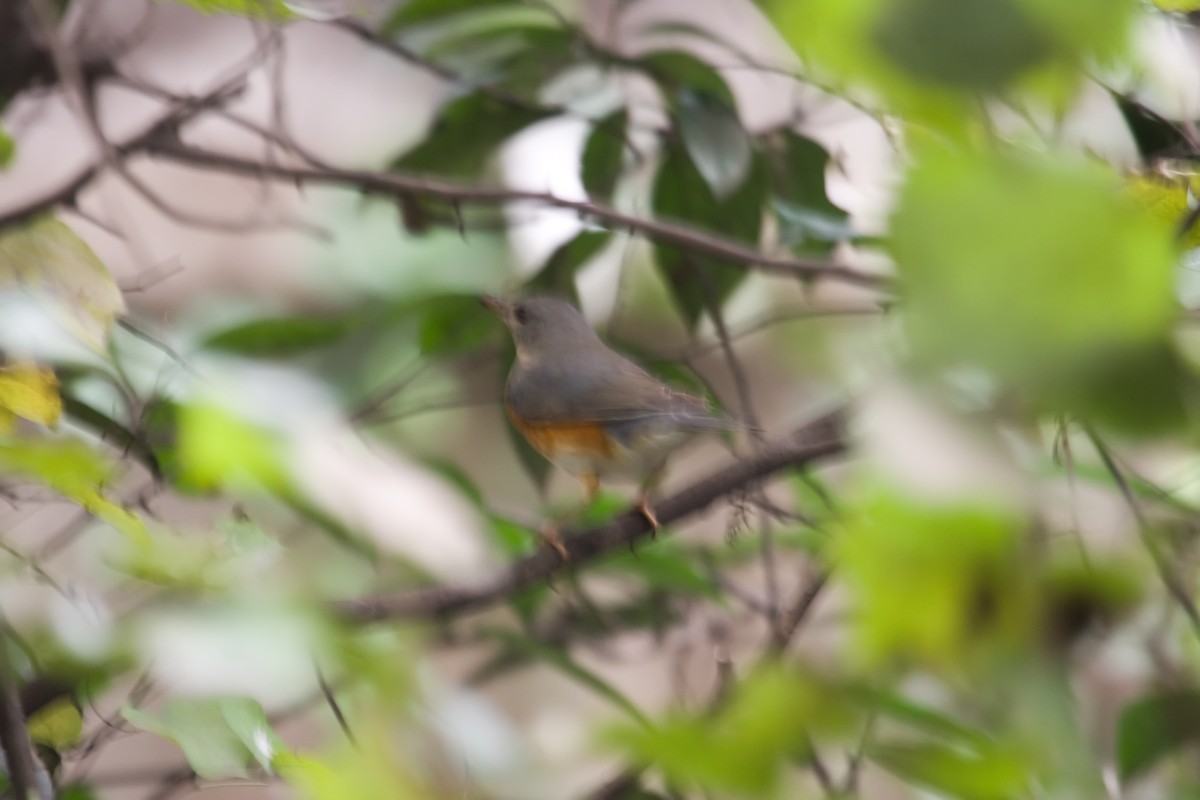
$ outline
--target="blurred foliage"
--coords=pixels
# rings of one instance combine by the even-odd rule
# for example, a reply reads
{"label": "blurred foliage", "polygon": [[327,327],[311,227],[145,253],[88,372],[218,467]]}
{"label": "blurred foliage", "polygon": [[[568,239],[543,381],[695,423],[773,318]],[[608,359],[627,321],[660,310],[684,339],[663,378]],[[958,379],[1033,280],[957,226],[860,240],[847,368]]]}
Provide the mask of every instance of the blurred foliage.
{"label": "blurred foliage", "polygon": [[[87,770],[70,768],[106,743],[89,710],[102,689],[124,692],[123,721],[174,743],[201,780],[280,780],[308,799],[567,796],[544,759],[615,755],[628,798],[854,797],[859,768],[886,772],[909,793],[970,800],[1101,797],[1107,772],[1167,797],[1196,795],[1200,704],[1196,633],[1181,622],[1197,583],[1195,411],[1200,342],[1188,327],[1198,244],[1195,121],[1142,93],[1134,42],[1148,24],[1174,24],[1197,4],[1124,0],[762,0],[765,17],[799,61],[741,46],[713,20],[665,21],[618,0],[602,30],[582,3],[503,0],[399,0],[338,23],[445,80],[431,124],[419,141],[392,145],[379,163],[414,189],[350,201],[340,226],[384,212],[402,240],[336,235],[323,295],[301,310],[239,298],[187,297],[179,314],[127,319],[126,296],[95,251],[62,220],[49,213],[0,224],[0,500],[78,506],[84,523],[26,541],[5,532],[0,570],[17,593],[34,581],[53,598],[3,630],[20,689],[52,679],[68,687],[29,713],[28,731],[66,800],[100,796]],[[748,381],[775,380],[768,431],[806,417],[811,397],[860,397],[864,408],[902,384],[932,416],[965,429],[961,442],[894,413],[889,431],[856,430],[854,459],[829,477],[792,469],[780,486],[732,495],[721,537],[660,538],[559,570],[554,584],[523,581],[489,617],[353,626],[326,606],[329,598],[364,597],[459,578],[468,586],[543,548],[544,524],[598,526],[629,510],[628,496],[602,491],[586,506],[551,491],[552,467],[509,425],[511,447],[498,446],[454,406],[479,405],[499,421],[503,378],[515,355],[503,328],[477,301],[481,293],[557,293],[596,313],[605,303],[580,291],[616,274],[620,344],[670,384],[729,403],[719,335],[758,358]],[[578,189],[552,189],[580,213],[540,264],[508,265],[500,235],[521,228],[534,203],[500,205],[500,159],[514,139],[567,120],[579,131]],[[882,221],[857,184],[855,154],[825,143],[815,88],[848,101],[855,122],[874,120],[895,150],[894,203]],[[849,326],[835,287],[760,275],[730,248],[825,264],[893,261]],[[203,13],[319,25],[327,7],[316,0],[180,0]],[[642,646],[679,659],[703,650],[704,687],[670,694],[658,677],[621,671]],[[1088,99],[1132,142],[1123,162],[1111,165],[1071,120]],[[1110,709],[1091,707],[1111,658],[1114,646],[1139,683],[1103,699],[1119,713],[1113,737],[1088,727]],[[768,121],[748,126],[749,78],[789,81]],[[61,585],[52,558],[86,532],[86,586]],[[291,713],[325,704],[328,711],[299,748],[277,732]],[[503,681],[529,679],[518,710],[477,695]],[[1081,532],[1098,519],[1127,536],[1095,553]],[[985,460],[986,491],[954,483]],[[0,131],[0,170],[14,158],[12,128]],[[1178,461],[1182,478],[1167,482],[1158,467]],[[803,319],[817,334],[769,327]],[[519,470],[520,501],[500,492]]]}

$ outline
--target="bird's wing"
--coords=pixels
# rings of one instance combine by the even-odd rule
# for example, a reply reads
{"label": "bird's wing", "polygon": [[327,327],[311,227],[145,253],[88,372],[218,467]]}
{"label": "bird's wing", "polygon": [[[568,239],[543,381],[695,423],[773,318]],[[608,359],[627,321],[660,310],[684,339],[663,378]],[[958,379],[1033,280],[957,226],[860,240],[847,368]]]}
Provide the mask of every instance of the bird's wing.
{"label": "bird's wing", "polygon": [[628,360],[610,351],[607,358],[593,355],[589,370],[581,370],[574,364],[558,369],[537,369],[518,374],[509,387],[508,400],[518,415],[532,421],[553,422],[558,421],[614,423],[658,420],[676,427],[698,430],[720,430],[735,427],[734,421],[713,414],[703,399],[671,388]]}

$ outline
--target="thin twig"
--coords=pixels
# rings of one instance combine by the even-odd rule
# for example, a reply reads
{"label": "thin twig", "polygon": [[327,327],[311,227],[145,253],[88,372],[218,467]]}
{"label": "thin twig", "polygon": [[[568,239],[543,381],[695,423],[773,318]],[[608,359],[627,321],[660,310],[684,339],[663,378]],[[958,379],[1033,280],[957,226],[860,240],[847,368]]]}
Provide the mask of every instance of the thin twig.
{"label": "thin twig", "polygon": [[321,692],[345,736],[352,746],[357,747],[358,743],[336,698],[333,690],[328,683],[319,665],[314,664],[319,687]]}
{"label": "thin twig", "polygon": [[182,163],[261,178],[272,178],[297,183],[308,182],[354,186],[366,193],[398,197],[415,194],[442,201],[483,205],[500,205],[525,202],[574,211],[582,218],[639,234],[664,244],[669,244],[694,253],[752,266],[763,271],[811,280],[828,279],[871,288],[886,288],[890,283],[889,278],[823,260],[768,254],[746,245],[682,223],[645,218],[623,212],[613,207],[587,200],[573,200],[550,193],[496,186],[479,186],[425,175],[333,168],[317,168],[264,163],[232,154],[206,150],[160,138],[144,148],[150,154]]}
{"label": "thin twig", "polygon": [[1151,538],[1149,524],[1139,503],[1123,472],[1116,463],[1107,447],[1092,426],[1084,424],[1084,429],[1089,439],[1097,451],[1105,467],[1116,483],[1127,505],[1134,516],[1142,540],[1168,592],[1176,601],[1184,611],[1197,635],[1200,635],[1200,612],[1188,590],[1174,572],[1155,542]]}
{"label": "thin twig", "polygon": [[17,676],[8,653],[8,624],[0,621],[0,703],[0,744],[7,758],[8,777],[13,795],[21,800],[26,800],[32,792],[46,800],[38,784],[32,749],[20,703],[17,684]]}

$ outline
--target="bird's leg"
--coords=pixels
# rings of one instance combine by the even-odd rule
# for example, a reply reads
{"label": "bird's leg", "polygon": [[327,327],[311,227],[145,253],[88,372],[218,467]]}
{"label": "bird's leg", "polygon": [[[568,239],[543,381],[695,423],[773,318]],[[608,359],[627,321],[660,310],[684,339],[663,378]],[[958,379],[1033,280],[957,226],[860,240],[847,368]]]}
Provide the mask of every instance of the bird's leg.
{"label": "bird's leg", "polygon": [[583,486],[586,506],[590,507],[595,500],[600,486],[599,476],[593,472],[579,474],[579,478]]}

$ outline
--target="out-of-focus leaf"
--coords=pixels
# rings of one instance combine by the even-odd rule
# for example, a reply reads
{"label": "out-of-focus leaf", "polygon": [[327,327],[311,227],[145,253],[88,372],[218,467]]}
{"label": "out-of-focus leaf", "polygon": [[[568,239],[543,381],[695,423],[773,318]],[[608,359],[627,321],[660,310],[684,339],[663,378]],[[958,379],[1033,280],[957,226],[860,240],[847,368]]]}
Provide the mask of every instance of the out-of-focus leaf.
{"label": "out-of-focus leaf", "polygon": [[273,489],[283,489],[290,485],[288,468],[283,459],[281,444],[277,436],[235,416],[230,412],[210,403],[199,403],[182,407],[179,418],[177,456],[180,469],[179,479],[185,486],[202,490],[223,486],[244,485]]}
{"label": "out-of-focus leaf", "polygon": [[677,542],[667,539],[656,543],[651,547],[643,547],[636,553],[620,553],[604,561],[598,569],[641,578],[648,586],[669,592],[718,598],[720,592],[709,576]]}
{"label": "out-of-focus leaf", "polygon": [[17,227],[7,229],[0,237],[0,296],[13,291],[27,294],[52,311],[78,339],[96,350],[104,350],[111,325],[125,310],[124,299],[112,276],[86,243],[65,224],[53,217],[43,216]]}
{"label": "out-of-focus leaf", "polygon": [[981,747],[972,753],[938,744],[878,744],[868,746],[867,757],[876,764],[904,779],[946,795],[963,800],[1016,800],[1027,796],[1031,776],[1027,765],[1014,753],[995,747]]}
{"label": "out-of-focus leaf", "polygon": [[1089,61],[1112,62],[1124,51],[1137,4],[1131,0],[1105,0],[1089,4],[1045,2],[1038,0],[1005,0],[1001,2],[938,0],[766,0],[766,11],[809,68],[819,70],[846,84],[867,86],[907,117],[964,139],[971,134],[979,90],[1011,91],[1015,87],[1056,103],[1066,102],[1085,75],[1078,65]]}
{"label": "out-of-focus leaf", "polygon": [[723,200],[738,188],[749,172],[753,157],[751,142],[735,111],[719,99],[708,93],[680,90],[675,108],[681,137],[692,161],[718,200]]}
{"label": "out-of-focus leaf", "polygon": [[623,108],[597,122],[586,140],[581,159],[581,180],[589,196],[607,201],[612,195],[622,170],[628,124],[628,113]]}
{"label": "out-of-focus leaf", "polygon": [[825,177],[830,158],[828,150],[813,140],[787,129],[771,133],[765,140],[772,195],[771,205],[780,224],[780,237],[783,244],[790,247],[804,246],[821,251],[828,250],[828,246],[812,248],[813,243],[834,243],[854,238],[854,234],[845,212],[830,201],[827,195]]}
{"label": "out-of-focus leaf", "polygon": [[313,756],[304,756],[282,752],[275,760],[275,769],[298,793],[303,800],[356,800],[370,798],[388,798],[392,800],[434,800],[445,795],[424,790],[401,754],[388,750],[390,738],[385,731],[381,730],[364,737],[362,746],[355,748],[347,748],[331,758],[320,760]]}
{"label": "out-of-focus leaf", "polygon": [[641,58],[639,62],[651,76],[672,93],[681,89],[686,89],[693,92],[702,92],[723,103],[731,110],[736,108],[733,96],[726,82],[712,66],[687,52],[670,50],[653,52]]}
{"label": "out-of-focus leaf", "polygon": [[428,173],[474,179],[479,178],[492,155],[501,144],[515,133],[550,115],[551,111],[508,105],[478,92],[457,98],[443,108],[424,142],[401,156],[392,165],[393,169]]}
{"label": "out-of-focus leaf", "polygon": [[194,8],[206,14],[229,14],[257,19],[280,20],[290,18],[291,14],[284,0],[173,0],[174,2]]}
{"label": "out-of-focus leaf", "polygon": [[389,17],[382,29],[385,34],[391,34],[406,26],[425,23],[463,12],[468,12],[490,7],[510,5],[513,0],[409,0],[399,4]]}
{"label": "out-of-focus leaf", "polygon": [[972,505],[927,506],[880,489],[876,497],[867,496],[848,514],[834,542],[835,562],[855,605],[854,624],[858,641],[866,658],[879,664],[897,656],[912,657],[943,666],[961,663],[977,643],[1009,640],[1024,633],[1025,610],[1014,552],[1018,522],[1011,513]]}
{"label": "out-of-focus leaf", "polygon": [[968,90],[998,90],[1020,74],[1045,61],[1052,55],[1052,41],[1022,9],[1019,0],[899,0],[887,5],[874,27],[873,38],[883,54],[897,67],[904,70],[916,79]]}
{"label": "out-of-focus leaf", "polygon": [[0,367],[0,435],[11,429],[13,420],[18,417],[45,425],[55,424],[62,412],[62,400],[59,390],[59,381],[52,370],[28,364],[12,364]]}
{"label": "out-of-focus leaf", "polygon": [[1039,577],[1042,611],[1039,617],[1046,643],[1054,648],[1064,648],[1097,625],[1110,624],[1135,608],[1145,592],[1139,570],[1124,562],[1086,561],[1057,559],[1044,566]]}
{"label": "out-of-focus leaf", "polygon": [[248,776],[247,766],[253,761],[268,769],[275,754],[282,749],[282,744],[268,722],[261,706],[257,701],[241,697],[213,697],[197,699],[174,698],[166,702],[158,714],[152,715],[132,707],[122,708],[122,715],[134,726],[174,741],[184,753],[190,767],[202,778],[214,780]]}
{"label": "out-of-focus leaf", "polygon": [[928,706],[920,704],[893,692],[876,690],[865,687],[852,692],[851,696],[860,700],[868,711],[905,724],[923,733],[973,747],[986,744],[988,740],[987,734],[983,731],[960,722]]}
{"label": "out-of-focus leaf", "polygon": [[1179,359],[1167,337],[1176,309],[1174,286],[1176,260],[1172,228],[1123,193],[1116,178],[1095,166],[1013,156],[953,154],[928,152],[911,174],[902,192],[892,226],[893,246],[905,287],[905,322],[918,356],[936,363],[986,368],[1046,410],[1075,412],[1133,431],[1161,430],[1183,419],[1185,386]]}
{"label": "out-of-focus leaf", "polygon": [[538,538],[536,533],[512,521],[497,515],[492,515],[490,519],[491,523],[490,529],[493,540],[504,554],[513,558],[526,556],[535,550]]}
{"label": "out-of-focus leaf", "polygon": [[[750,173],[737,191],[723,199],[716,198],[684,148],[671,146],[656,176],[651,204],[657,217],[691,223],[750,244],[757,244],[767,193],[766,169],[761,159],[755,158]],[[657,261],[673,291],[674,297],[689,324],[694,324],[707,307],[706,298],[710,295],[714,303],[721,304],[745,277],[745,266],[689,254],[669,245],[656,244],[655,249]]]}
{"label": "out-of-focus leaf", "polygon": [[759,669],[736,687],[731,698],[716,714],[696,717],[673,715],[651,727],[628,726],[612,729],[605,742],[639,762],[647,763],[661,770],[672,784],[755,797],[771,797],[786,764],[807,752],[807,735],[812,731],[844,728],[850,716],[840,698],[819,683],[795,671],[777,666]]}
{"label": "out-of-focus leaf", "polygon": [[558,295],[570,299],[578,304],[575,277],[578,270],[604,249],[611,240],[612,234],[604,231],[583,231],[562,245],[553,252],[536,276],[527,284],[529,289]]}
{"label": "out-of-focus leaf", "polygon": [[487,634],[503,643],[510,650],[528,655],[546,663],[612,703],[640,725],[648,725],[648,720],[633,702],[600,676],[575,662],[564,650],[507,630],[488,628]]}
{"label": "out-of-focus leaf", "polygon": [[[1200,188],[1200,175],[1179,175],[1171,177],[1155,173],[1133,175],[1127,179],[1124,188],[1128,196],[1138,205],[1146,209],[1166,226],[1174,227],[1180,225],[1190,211],[1190,205],[1196,196],[1196,190]],[[1200,226],[1193,226],[1181,240],[1183,247],[1191,248],[1200,246]]]}
{"label": "out-of-focus leaf", "polygon": [[0,170],[6,169],[11,162],[15,154],[15,143],[5,130],[0,125]]}
{"label": "out-of-focus leaf", "polygon": [[494,330],[495,317],[481,305],[478,297],[473,295],[449,295],[423,300],[413,311],[420,314],[418,337],[421,354],[428,358],[450,356],[476,350]]}
{"label": "out-of-focus leaf", "polygon": [[44,707],[27,720],[27,728],[30,739],[33,743],[43,745],[62,752],[77,741],[82,732],[83,724],[81,712],[71,697],[61,697]]}
{"label": "out-of-focus leaf", "polygon": [[78,504],[122,533],[133,544],[143,546],[149,543],[149,535],[142,520],[128,510],[109,499],[102,493],[102,487],[113,472],[113,466],[81,441],[66,439],[50,439],[30,440],[18,439],[6,441],[0,440],[0,472],[6,471],[26,475],[41,481],[58,493]]}
{"label": "out-of-focus leaf", "polygon": [[206,338],[203,343],[205,348],[254,357],[285,357],[307,352],[337,343],[347,334],[352,326],[351,321],[345,318],[322,319],[309,316],[295,316],[260,319],[237,325],[215,333]]}
{"label": "out-of-focus leaf", "polygon": [[1116,103],[1134,139],[1139,153],[1145,161],[1172,154],[1181,154],[1186,151],[1188,143],[1179,125],[1160,116],[1145,106],[1120,93],[1110,92]]}
{"label": "out-of-focus leaf", "polygon": [[1132,779],[1148,770],[1160,759],[1186,745],[1194,744],[1200,737],[1200,692],[1193,690],[1179,690],[1143,697],[1131,703],[1123,709],[1117,727],[1116,756],[1118,772],[1123,781]]}
{"label": "out-of-focus leaf", "polygon": [[98,800],[98,797],[91,788],[80,784],[76,784],[60,788],[58,795],[58,800]]}

